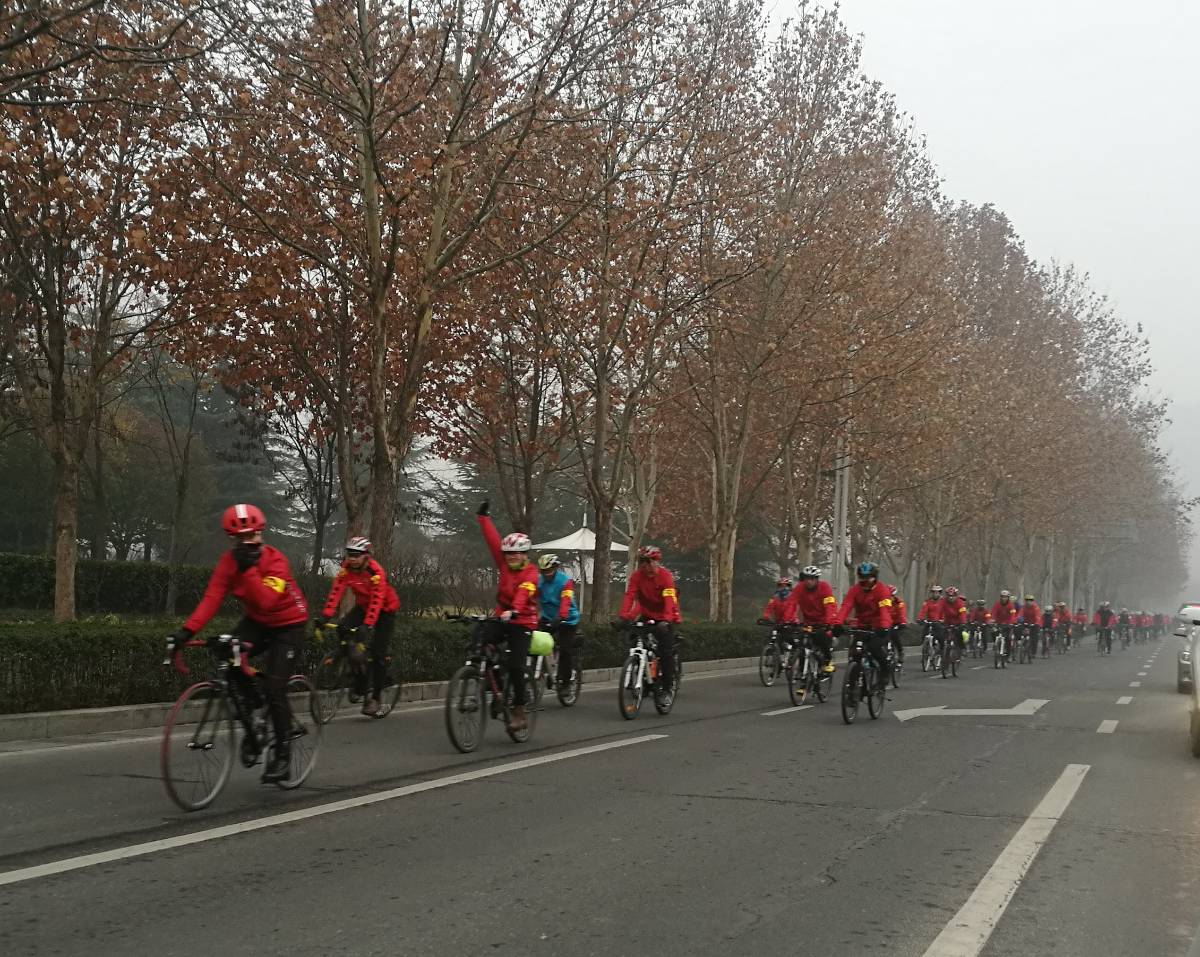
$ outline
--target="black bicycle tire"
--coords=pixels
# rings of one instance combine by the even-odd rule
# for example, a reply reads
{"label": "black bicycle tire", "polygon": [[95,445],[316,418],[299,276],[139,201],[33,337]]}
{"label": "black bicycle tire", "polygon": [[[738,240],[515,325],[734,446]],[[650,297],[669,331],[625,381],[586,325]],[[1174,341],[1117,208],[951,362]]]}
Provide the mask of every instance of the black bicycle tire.
{"label": "black bicycle tire", "polygon": [[[306,676],[297,674],[290,677],[287,686],[287,700],[292,722],[289,744],[292,753],[288,777],[274,783],[281,789],[290,790],[300,787],[310,776],[316,765],[323,736],[323,723],[317,714],[320,707],[319,697],[313,684]],[[302,767],[297,770],[297,752],[310,755]],[[301,709],[294,708],[291,703],[303,695],[307,700]],[[305,714],[311,721],[301,720]]]}
{"label": "black bicycle tire", "polygon": [[861,663],[851,661],[848,665],[846,675],[843,682],[841,702],[841,711],[843,722],[848,725],[853,724],[857,714],[860,702],[857,696],[858,686],[860,682],[859,673],[862,669]]}
{"label": "black bicycle tire", "polygon": [[804,704],[807,698],[808,689],[807,685],[808,677],[804,670],[808,656],[794,646],[789,655],[790,661],[786,670],[789,698],[794,706],[800,706]]}
{"label": "black bicycle tire", "polygon": [[348,677],[349,666],[345,656],[335,652],[328,656],[323,656],[314,666],[313,679],[320,701],[320,719],[322,724],[327,724],[338,714],[349,684]]}
{"label": "black bicycle tire", "polygon": [[[462,753],[471,753],[476,750],[484,738],[487,722],[487,704],[483,676],[478,666],[473,664],[466,664],[459,668],[448,682],[444,710],[444,718],[447,732],[454,747]],[[454,723],[456,711],[458,714],[475,713],[478,717],[473,721],[477,732],[474,739],[460,738],[455,729]],[[472,695],[476,704],[472,713],[455,703],[461,698],[461,687],[469,679],[475,683],[475,689]]]}
{"label": "black bicycle tire", "polygon": [[[618,707],[622,717],[626,720],[635,720],[639,714],[644,696],[644,681],[638,681],[636,677],[637,665],[637,656],[631,652],[623,663],[618,684]],[[639,686],[634,688],[634,683]]]}
{"label": "black bicycle tire", "polygon": [[780,672],[780,655],[779,648],[776,642],[772,640],[768,640],[760,651],[759,668],[760,681],[764,687],[772,687],[777,680]]}
{"label": "black bicycle tire", "polygon": [[[180,694],[167,718],[160,747],[160,770],[165,790],[172,801],[184,811],[200,810],[210,805],[222,791],[232,771],[237,745],[233,722],[233,714],[228,699],[217,684],[211,681],[202,681],[191,685]],[[201,731],[208,726],[215,728],[215,735],[225,734],[225,741],[205,746],[204,751],[222,750],[226,756],[211,787],[201,797],[193,799],[185,798],[172,772],[181,762],[173,762],[172,757],[175,750],[171,745],[171,734],[177,726],[184,727],[177,721],[187,705],[194,702],[202,691],[211,703],[204,705],[205,710],[189,737],[193,743],[202,738]],[[210,721],[212,707],[217,709],[217,715]]]}
{"label": "black bicycle tire", "polygon": [[556,695],[562,707],[572,707],[578,702],[582,686],[582,661],[577,651],[573,670],[570,679],[565,683],[557,682]]}
{"label": "black bicycle tire", "polygon": [[873,669],[867,676],[876,679],[872,682],[873,687],[868,690],[867,698],[868,712],[872,720],[877,720],[884,713],[886,698],[886,684],[876,677]]}
{"label": "black bicycle tire", "polygon": [[[523,744],[527,743],[531,738],[535,729],[544,691],[540,686],[540,682],[534,680],[531,668],[526,675],[525,696],[526,726],[519,730],[513,728],[510,723],[506,721],[505,730],[509,737],[514,743]],[[505,712],[507,716],[511,716],[513,704],[513,692],[510,686],[505,686],[506,705]]]}

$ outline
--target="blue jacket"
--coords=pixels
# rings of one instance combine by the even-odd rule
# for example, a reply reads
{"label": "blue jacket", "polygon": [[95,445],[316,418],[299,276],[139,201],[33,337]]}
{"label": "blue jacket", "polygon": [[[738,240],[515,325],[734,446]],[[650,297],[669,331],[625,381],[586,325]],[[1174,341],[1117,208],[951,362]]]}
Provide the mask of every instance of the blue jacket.
{"label": "blue jacket", "polygon": [[[563,624],[574,625],[580,621],[580,613],[574,599],[574,583],[570,576],[560,568],[550,580],[539,574],[538,589],[541,617],[552,621],[557,618],[561,618]],[[564,603],[567,605],[567,615],[560,615]]]}

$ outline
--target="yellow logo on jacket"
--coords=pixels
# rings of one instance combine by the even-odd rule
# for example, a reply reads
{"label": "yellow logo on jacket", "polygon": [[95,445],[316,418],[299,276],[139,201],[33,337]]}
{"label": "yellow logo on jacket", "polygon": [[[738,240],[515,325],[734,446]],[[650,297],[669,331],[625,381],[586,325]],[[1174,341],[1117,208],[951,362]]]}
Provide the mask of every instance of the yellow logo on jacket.
{"label": "yellow logo on jacket", "polygon": [[265,576],[262,580],[263,585],[281,595],[285,591],[286,583],[283,579],[275,576]]}

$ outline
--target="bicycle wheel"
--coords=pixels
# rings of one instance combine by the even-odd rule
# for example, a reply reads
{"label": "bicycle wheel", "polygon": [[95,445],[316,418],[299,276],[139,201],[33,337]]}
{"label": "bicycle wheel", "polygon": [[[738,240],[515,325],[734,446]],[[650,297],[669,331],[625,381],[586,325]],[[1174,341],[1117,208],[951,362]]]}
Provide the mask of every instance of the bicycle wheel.
{"label": "bicycle wheel", "polygon": [[957,677],[960,660],[961,657],[958,649],[954,649],[949,652],[951,672],[951,677]]}
{"label": "bicycle wheel", "polygon": [[921,661],[922,672],[927,672],[931,669],[932,648],[927,638],[922,642]]}
{"label": "bicycle wheel", "polygon": [[827,700],[832,684],[832,675],[826,673],[822,670],[814,666],[811,675],[811,691],[817,697],[818,702],[823,703]]}
{"label": "bicycle wheel", "polygon": [[808,691],[808,677],[807,673],[809,656],[800,649],[793,647],[790,653],[786,673],[788,691],[790,700],[795,707],[804,704]]}
{"label": "bicycle wheel", "polygon": [[192,811],[207,807],[221,791],[228,779],[233,765],[235,750],[235,739],[232,710],[224,693],[214,682],[204,681],[192,685],[181,694],[167,718],[160,748],[160,765],[163,782],[169,797],[183,810]]}
{"label": "bicycle wheel", "polygon": [[[288,777],[275,783],[282,789],[293,789],[299,787],[308,778],[315,766],[323,733],[322,706],[319,696],[309,679],[302,675],[292,675],[287,684],[287,699],[291,721],[287,740],[290,751],[290,765]],[[274,739],[268,749],[268,765],[270,761],[270,752],[275,746]]]}
{"label": "bicycle wheel", "polygon": [[446,728],[452,744],[462,753],[469,753],[475,750],[483,739],[486,722],[486,714],[484,702],[484,680],[477,665],[467,664],[458,669],[448,683],[444,711]]}
{"label": "bicycle wheel", "polygon": [[322,655],[313,669],[313,680],[319,699],[319,719],[324,725],[336,716],[349,684],[348,662],[344,656],[335,650]]}
{"label": "bicycle wheel", "polygon": [[858,713],[862,665],[858,662],[853,662],[849,664],[843,684],[841,699],[841,712],[844,723],[848,725],[853,723]]}
{"label": "bicycle wheel", "polygon": [[576,704],[581,693],[582,677],[582,663],[580,655],[576,652],[573,670],[571,675],[565,682],[560,680],[557,685],[556,692],[559,702],[564,707],[571,707]]}
{"label": "bicycle wheel", "polygon": [[943,647],[938,654],[940,666],[940,671],[942,678],[947,678],[951,665],[951,660],[953,656],[953,652],[947,647]]}
{"label": "bicycle wheel", "polygon": [[621,715],[627,720],[633,720],[639,713],[644,695],[644,686],[640,671],[640,663],[639,656],[635,653],[631,653],[627,658],[622,668],[621,677],[618,688],[618,702]]}
{"label": "bicycle wheel", "polygon": [[683,663],[680,651],[676,648],[673,655],[674,665],[674,671],[672,687],[673,698],[677,698],[682,683],[683,671]]}
{"label": "bicycle wheel", "polygon": [[893,658],[891,665],[891,682],[894,689],[900,688],[902,665],[898,658]]}
{"label": "bicycle wheel", "polygon": [[[528,742],[533,733],[536,724],[542,696],[542,691],[538,686],[542,683],[534,680],[532,674],[527,674],[525,688],[526,727],[516,730],[506,723],[506,733],[514,742],[522,744]],[[510,714],[515,703],[513,691],[511,685],[507,685],[505,689],[506,712]]]}
{"label": "bicycle wheel", "polygon": [[759,673],[761,683],[766,687],[771,687],[777,679],[782,668],[781,656],[778,645],[773,641],[768,641],[764,645],[760,654]]}
{"label": "bicycle wheel", "polygon": [[881,676],[876,673],[877,669],[872,668],[866,677],[871,683],[871,687],[866,694],[867,699],[868,711],[872,719],[878,719],[884,711],[886,694],[886,684],[881,680]]}

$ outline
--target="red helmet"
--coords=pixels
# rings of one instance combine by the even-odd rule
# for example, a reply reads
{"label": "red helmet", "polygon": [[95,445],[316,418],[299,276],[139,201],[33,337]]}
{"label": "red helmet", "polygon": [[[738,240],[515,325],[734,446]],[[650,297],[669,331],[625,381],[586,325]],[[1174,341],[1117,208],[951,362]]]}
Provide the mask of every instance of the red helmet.
{"label": "red helmet", "polygon": [[778,578],[776,583],[779,588],[790,588],[793,586],[793,582],[791,578],[786,576]]}
{"label": "red helmet", "polygon": [[638,559],[647,559],[655,561],[661,560],[662,556],[662,550],[656,546],[649,545],[638,548]]}
{"label": "red helmet", "polygon": [[958,595],[958,589],[953,586],[949,586],[945,588],[944,594],[948,598],[956,598]]}
{"label": "red helmet", "polygon": [[266,527],[265,515],[258,507],[248,504],[236,504],[227,508],[222,515],[222,527],[228,535],[239,535],[261,531]]}

